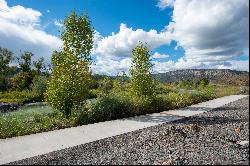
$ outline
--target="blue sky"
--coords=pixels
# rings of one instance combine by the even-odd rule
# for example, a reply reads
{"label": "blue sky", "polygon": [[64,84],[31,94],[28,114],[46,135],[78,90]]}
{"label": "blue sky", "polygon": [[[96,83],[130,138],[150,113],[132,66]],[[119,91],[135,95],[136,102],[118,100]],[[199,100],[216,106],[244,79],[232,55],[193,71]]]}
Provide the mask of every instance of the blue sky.
{"label": "blue sky", "polygon": [[[94,28],[99,31],[102,35],[106,36],[111,34],[111,32],[116,32],[119,30],[119,26],[121,22],[127,24],[127,26],[132,27],[136,29],[141,28],[147,31],[151,29],[154,29],[158,31],[162,30],[171,19],[171,15],[172,9],[170,8],[161,11],[156,7],[157,1],[155,0],[147,0],[143,1],[139,0],[78,0],[71,1],[67,0],[32,0],[34,1],[26,0],[9,0],[8,2],[9,6],[22,5],[28,8],[35,9],[43,13],[41,20],[42,24],[45,24],[56,19],[64,19],[65,16],[70,14],[70,13],[74,8],[80,14],[87,11],[92,21]],[[45,29],[50,33],[56,34],[55,27],[52,27]],[[50,9],[50,13],[45,12]]]}
{"label": "blue sky", "polygon": [[[154,66],[154,72],[163,72],[187,68],[226,68],[240,70],[248,70],[249,62],[249,29],[249,2],[242,0],[235,1],[231,0],[212,1],[206,0],[201,1],[189,0],[79,0],[70,1],[66,0],[0,0],[0,46],[9,48],[15,52],[18,50],[30,50],[36,54],[36,57],[45,56],[48,62],[52,51],[59,48],[62,44],[59,38],[60,33],[58,31],[61,27],[62,20],[74,9],[80,14],[84,12],[88,12],[94,28],[97,32],[96,45],[93,51],[93,55],[96,65],[92,67],[95,73],[114,75],[123,70],[128,71],[131,59],[130,56],[131,49],[135,46],[138,41],[147,42],[152,52]],[[26,31],[21,35],[19,32]]]}

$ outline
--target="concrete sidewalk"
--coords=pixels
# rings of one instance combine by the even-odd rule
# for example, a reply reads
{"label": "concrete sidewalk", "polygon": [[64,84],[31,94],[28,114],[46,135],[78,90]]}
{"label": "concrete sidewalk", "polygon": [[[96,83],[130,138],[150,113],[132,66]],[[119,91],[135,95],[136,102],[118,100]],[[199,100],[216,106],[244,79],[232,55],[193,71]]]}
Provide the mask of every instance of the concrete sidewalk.
{"label": "concrete sidewalk", "polygon": [[173,121],[187,117],[206,112],[245,97],[249,95],[233,95],[216,99],[201,103],[177,110],[166,111],[159,113],[150,114],[146,115],[129,118],[103,122],[64,129],[53,131],[17,137],[4,139],[0,139],[0,164],[4,164],[10,162],[39,155],[58,150],[74,146],[91,142],[102,139],[137,130],[152,126],[158,125],[164,123]]}

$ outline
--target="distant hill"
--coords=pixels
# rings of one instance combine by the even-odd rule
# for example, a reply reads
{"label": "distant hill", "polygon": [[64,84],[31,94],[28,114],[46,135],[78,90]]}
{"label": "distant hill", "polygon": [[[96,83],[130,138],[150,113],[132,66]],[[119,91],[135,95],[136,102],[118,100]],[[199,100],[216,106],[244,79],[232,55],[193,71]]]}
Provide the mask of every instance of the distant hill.
{"label": "distant hill", "polygon": [[203,78],[207,78],[212,82],[216,83],[229,84],[233,84],[237,85],[242,84],[240,85],[245,84],[245,82],[249,80],[249,72],[245,71],[240,71],[225,69],[186,69],[182,70],[178,70],[164,73],[153,74],[154,78],[162,82],[172,82],[188,80],[193,80]]}

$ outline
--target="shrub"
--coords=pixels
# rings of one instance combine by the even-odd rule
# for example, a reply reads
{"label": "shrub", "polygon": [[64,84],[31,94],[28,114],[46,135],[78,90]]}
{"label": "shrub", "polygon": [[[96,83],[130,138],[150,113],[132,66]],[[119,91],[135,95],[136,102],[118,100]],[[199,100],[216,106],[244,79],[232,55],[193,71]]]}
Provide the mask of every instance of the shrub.
{"label": "shrub", "polygon": [[1,75],[0,76],[0,92],[5,91],[10,87],[10,83],[9,78],[5,77],[7,76]]}
{"label": "shrub", "polygon": [[132,98],[132,111],[134,115],[140,115],[145,114],[158,112],[165,111],[167,108],[167,103],[163,103],[165,102],[162,97],[158,97],[160,96],[152,98],[147,96],[143,96],[145,97],[136,98]]}
{"label": "shrub", "polygon": [[40,98],[31,91],[27,90],[22,90],[24,91],[16,91],[4,92],[0,93],[1,94],[0,97],[0,102],[11,102],[24,103],[38,101],[39,99]]}
{"label": "shrub", "polygon": [[105,76],[102,80],[99,81],[99,89],[105,93],[107,93],[112,89],[113,85],[112,81],[109,77]]}
{"label": "shrub", "polygon": [[12,87],[13,89],[21,91],[25,89],[29,89],[29,87],[32,83],[32,81],[34,77],[34,73],[30,72],[21,72],[17,74],[12,78],[11,77],[11,81]]}
{"label": "shrub", "polygon": [[101,96],[102,91],[99,89],[91,89],[89,95],[89,97],[87,98],[91,99],[96,98]]}
{"label": "shrub", "polygon": [[128,98],[121,96],[114,95],[109,94],[111,95],[106,95],[97,99],[95,102],[89,104],[81,105],[79,109],[79,105],[74,112],[78,112],[77,118],[78,116],[77,123],[80,124],[85,124],[109,120],[123,118],[128,117],[132,115],[131,110],[131,104]]}
{"label": "shrub", "polygon": [[42,100],[44,99],[44,93],[46,92],[48,80],[48,77],[44,76],[35,76],[30,87],[31,87],[32,92]]}

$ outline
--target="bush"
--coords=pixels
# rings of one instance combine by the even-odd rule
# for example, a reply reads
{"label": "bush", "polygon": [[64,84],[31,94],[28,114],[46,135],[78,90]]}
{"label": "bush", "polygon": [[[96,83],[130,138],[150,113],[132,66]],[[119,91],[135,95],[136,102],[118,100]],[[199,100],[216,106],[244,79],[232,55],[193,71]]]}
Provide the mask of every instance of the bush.
{"label": "bush", "polygon": [[123,118],[131,116],[131,104],[128,98],[120,96],[112,95],[107,95],[97,99],[95,102],[89,104],[83,105],[75,109],[78,110],[73,112],[78,112],[78,118],[77,123],[80,124],[85,124],[110,120],[115,119]]}
{"label": "bush", "polygon": [[13,89],[21,91],[27,89],[29,89],[29,87],[32,83],[32,81],[34,77],[34,73],[30,72],[21,72],[17,74],[12,78],[11,77],[11,82]]}
{"label": "bush", "polygon": [[97,89],[99,89],[105,93],[107,93],[112,89],[113,85],[111,78],[110,78],[106,76],[101,80],[99,82],[99,88]]}
{"label": "bush", "polygon": [[25,103],[37,101],[39,101],[39,96],[35,95],[32,91],[26,90],[22,90],[24,91],[16,91],[4,92],[0,93],[1,94],[0,97],[0,102],[10,102]]}
{"label": "bush", "polygon": [[89,95],[89,97],[87,98],[91,99],[99,97],[101,93],[102,93],[100,89],[91,89]]}
{"label": "bush", "polygon": [[48,78],[45,76],[35,76],[30,87],[33,93],[41,99],[39,100],[43,100],[44,98],[44,93],[46,92],[47,88]]}
{"label": "bush", "polygon": [[5,77],[7,76],[1,75],[0,76],[0,92],[5,91],[10,87],[10,85],[9,78]]}

